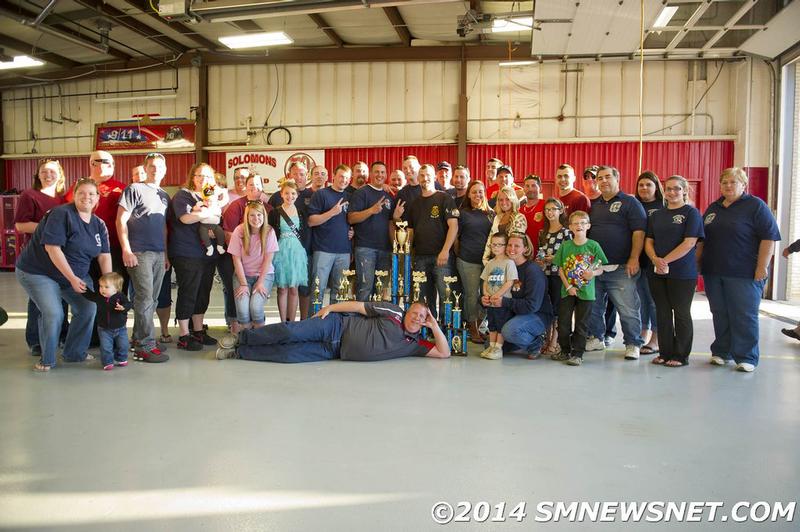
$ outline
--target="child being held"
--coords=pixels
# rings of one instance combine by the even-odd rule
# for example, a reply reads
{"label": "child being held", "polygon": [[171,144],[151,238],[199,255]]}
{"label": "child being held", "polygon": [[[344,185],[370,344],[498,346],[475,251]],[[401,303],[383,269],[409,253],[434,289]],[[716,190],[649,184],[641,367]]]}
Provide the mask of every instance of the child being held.
{"label": "child being held", "polygon": [[481,277],[483,281],[482,302],[487,308],[487,316],[489,332],[489,347],[480,354],[481,357],[493,360],[502,358],[504,339],[500,331],[505,323],[511,316],[510,311],[502,307],[495,307],[504,298],[511,298],[510,290],[518,277],[517,269],[514,262],[505,255],[507,236],[504,232],[497,232],[490,237],[490,259],[482,271]]}
{"label": "child being held", "polygon": [[129,341],[126,327],[127,313],[133,306],[121,292],[123,285],[123,278],[118,272],[110,272],[100,276],[98,293],[88,289],[83,293],[84,297],[96,303],[97,309],[96,317],[102,368],[107,371],[112,370],[115,366],[127,366],[128,362]]}
{"label": "child being held", "polygon": [[194,213],[200,212],[204,206],[207,210],[207,215],[201,218],[198,224],[198,233],[201,241],[206,250],[206,256],[212,256],[214,251],[214,247],[211,242],[209,231],[213,232],[217,250],[221,254],[226,253],[225,242],[225,234],[220,224],[222,213],[222,209],[228,202],[229,198],[227,189],[222,186],[215,186],[210,184],[203,187],[201,192],[203,200],[196,203],[193,209]]}
{"label": "child being held", "polygon": [[[565,361],[568,365],[580,366],[586,345],[586,337],[593,303],[595,299],[595,286],[594,277],[602,274],[601,264],[609,262],[598,242],[587,238],[587,232],[591,226],[589,215],[583,211],[575,211],[569,217],[569,228],[573,235],[572,240],[563,241],[553,259],[553,265],[558,265],[558,273],[562,283],[558,322],[558,337],[561,350],[559,354],[550,357],[554,360]],[[572,332],[573,312],[575,319],[575,328]]]}

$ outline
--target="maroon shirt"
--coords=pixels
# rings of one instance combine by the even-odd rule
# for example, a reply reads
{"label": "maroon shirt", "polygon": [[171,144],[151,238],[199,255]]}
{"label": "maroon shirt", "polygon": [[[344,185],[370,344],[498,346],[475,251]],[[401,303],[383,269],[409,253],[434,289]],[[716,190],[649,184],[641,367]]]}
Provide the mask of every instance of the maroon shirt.
{"label": "maroon shirt", "polygon": [[[39,190],[31,189],[27,189],[21,195],[18,201],[14,222],[19,223],[34,222],[38,223],[49,210],[64,203],[65,201],[63,196],[58,196],[52,197],[43,193]],[[26,234],[22,243],[26,243],[30,236]]]}
{"label": "maroon shirt", "polygon": [[558,197],[565,207],[565,213],[567,217],[572,213],[579,210],[588,213],[591,209],[591,203],[586,195],[576,189],[574,189],[566,195]]}

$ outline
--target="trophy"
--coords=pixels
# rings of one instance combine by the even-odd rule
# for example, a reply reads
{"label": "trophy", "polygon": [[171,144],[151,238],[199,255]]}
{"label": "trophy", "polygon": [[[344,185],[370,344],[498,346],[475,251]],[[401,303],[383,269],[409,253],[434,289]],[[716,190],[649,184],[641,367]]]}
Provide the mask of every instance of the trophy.
{"label": "trophy", "polygon": [[400,222],[395,222],[396,229],[395,234],[395,242],[396,246],[393,247],[394,252],[397,253],[403,254],[407,253],[406,249],[406,244],[408,240],[408,232],[406,228],[409,222],[402,221]]}
{"label": "trophy", "polygon": [[451,354],[457,356],[467,356],[467,329],[463,326],[461,314],[462,310],[459,306],[459,300],[462,294],[454,294],[455,304],[452,310],[452,326],[453,334],[451,345]]}
{"label": "trophy", "polygon": [[[392,242],[391,286],[392,302],[397,304],[403,295],[407,301],[409,297],[411,271],[410,242],[408,238],[407,221],[395,222],[396,228],[393,243]],[[405,281],[405,292],[403,292],[400,281],[401,273]]]}
{"label": "trophy", "polygon": [[413,283],[413,295],[411,301],[411,303],[421,301],[420,290],[420,283],[427,283],[427,277],[425,271],[414,271],[412,275]]}
{"label": "trophy", "polygon": [[342,275],[337,296],[337,301],[344,301],[353,300],[354,298],[351,292],[351,283],[349,277],[355,275],[355,270],[348,270],[344,269],[346,270],[342,270]]}
{"label": "trophy", "polygon": [[444,304],[445,314],[443,318],[445,326],[449,326],[452,321],[452,310],[451,291],[450,284],[458,281],[458,277],[454,276],[446,276],[442,278],[446,287]]}
{"label": "trophy", "polygon": [[376,270],[375,273],[376,280],[375,285],[375,291],[373,299],[375,301],[383,301],[384,297],[384,287],[382,279],[387,276],[389,272],[384,270]]}
{"label": "trophy", "polygon": [[322,302],[320,298],[320,281],[319,277],[316,277],[314,283],[315,288],[313,294],[314,294],[314,298],[312,302],[313,308],[313,315],[319,312],[322,306]]}

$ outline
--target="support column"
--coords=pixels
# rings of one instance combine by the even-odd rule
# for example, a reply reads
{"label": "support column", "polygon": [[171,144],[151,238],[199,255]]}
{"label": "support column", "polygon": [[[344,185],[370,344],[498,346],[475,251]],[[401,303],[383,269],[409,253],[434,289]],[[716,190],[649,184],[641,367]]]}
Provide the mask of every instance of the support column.
{"label": "support column", "polygon": [[468,109],[467,86],[467,63],[465,55],[465,49],[463,45],[461,51],[460,74],[460,84],[458,114],[458,132],[457,136],[458,142],[458,153],[457,157],[459,165],[467,165],[467,117]]}
{"label": "support column", "polygon": [[204,148],[207,142],[208,132],[208,65],[203,61],[199,66],[199,99],[196,112],[196,124],[195,137],[196,153],[195,157],[197,163],[204,162],[208,162],[208,154]]}

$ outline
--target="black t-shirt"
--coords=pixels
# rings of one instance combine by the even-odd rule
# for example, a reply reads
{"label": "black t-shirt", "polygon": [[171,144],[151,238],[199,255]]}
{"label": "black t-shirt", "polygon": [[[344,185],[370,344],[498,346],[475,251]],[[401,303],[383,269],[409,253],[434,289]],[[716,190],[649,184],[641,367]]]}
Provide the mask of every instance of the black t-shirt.
{"label": "black t-shirt", "polygon": [[448,219],[458,219],[460,213],[455,207],[453,199],[446,193],[438,191],[427,197],[421,196],[415,200],[408,213],[409,228],[414,229],[414,235],[413,244],[416,255],[439,255],[445,242],[448,229]]}
{"label": "black t-shirt", "polygon": [[410,356],[425,356],[435,345],[420,338],[419,333],[413,334],[403,330],[403,310],[399,306],[389,303],[379,302],[373,303],[365,302],[366,316],[358,314],[344,316],[340,350],[340,356],[341,360],[360,361],[378,361]]}
{"label": "black t-shirt", "polygon": [[398,204],[402,200],[404,203],[404,213],[402,217],[403,221],[408,221],[409,210],[417,198],[421,196],[421,185],[407,185],[398,191],[396,199]]}
{"label": "black t-shirt", "polygon": [[459,223],[459,246],[458,257],[463,261],[475,264],[482,264],[482,261],[486,242],[489,236],[494,216],[494,211],[485,212],[478,210],[470,209],[460,210]]}

